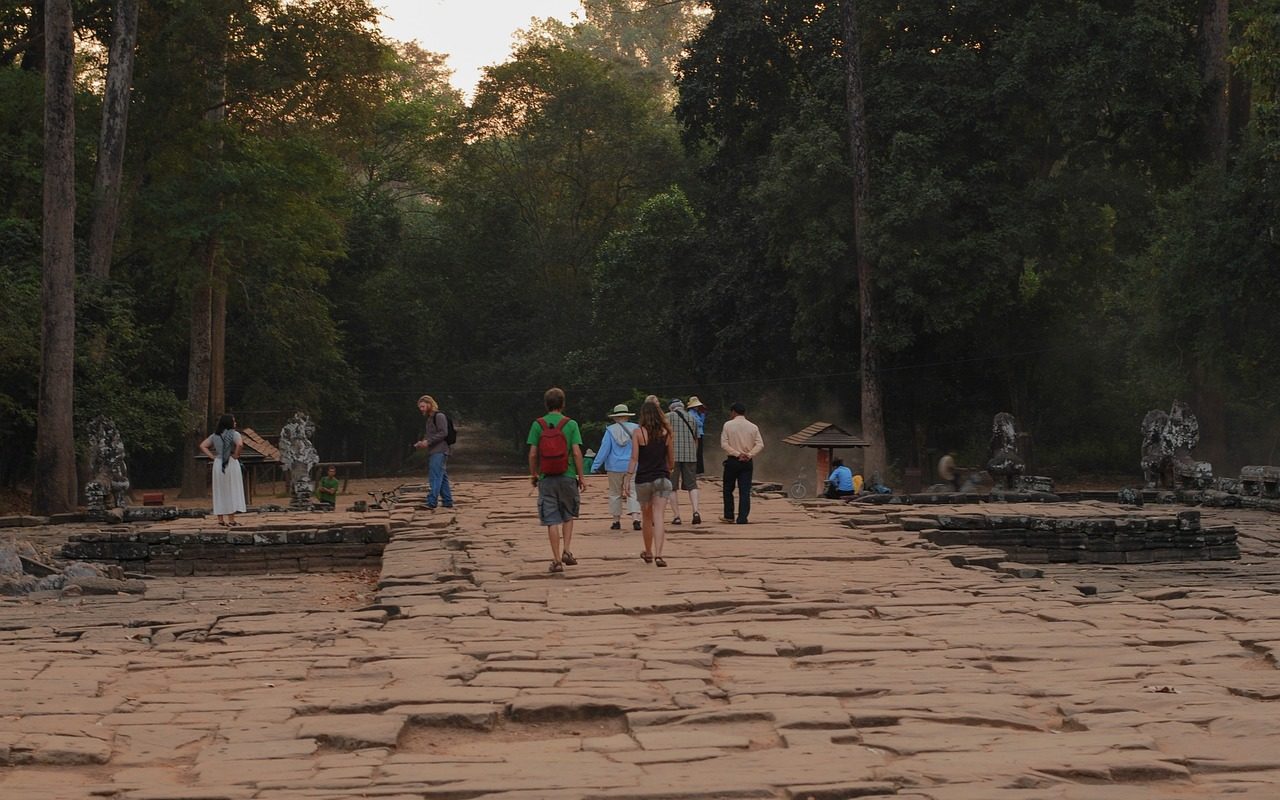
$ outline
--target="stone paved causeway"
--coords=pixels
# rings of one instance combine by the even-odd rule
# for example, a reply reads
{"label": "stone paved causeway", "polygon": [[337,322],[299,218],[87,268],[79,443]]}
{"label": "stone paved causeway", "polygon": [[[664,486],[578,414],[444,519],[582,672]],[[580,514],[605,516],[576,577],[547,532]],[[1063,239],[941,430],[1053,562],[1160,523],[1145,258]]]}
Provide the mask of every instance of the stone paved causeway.
{"label": "stone paved causeway", "polygon": [[1275,563],[1280,521],[1257,512],[1219,512],[1218,519],[1240,525],[1243,561],[1092,568],[1052,565],[1041,578],[977,567],[874,513],[761,498],[750,525],[686,525],[672,530],[664,570],[642,563],[638,532],[608,532],[602,481],[592,481],[573,548],[581,563],[554,577],[526,481],[464,483],[455,513],[397,510],[374,602],[341,602],[350,585],[325,575],[159,578],[145,596],[0,602],[0,799],[336,800],[356,797],[521,800],[895,797],[904,800],[1125,800],[1280,797],[1279,614]]}

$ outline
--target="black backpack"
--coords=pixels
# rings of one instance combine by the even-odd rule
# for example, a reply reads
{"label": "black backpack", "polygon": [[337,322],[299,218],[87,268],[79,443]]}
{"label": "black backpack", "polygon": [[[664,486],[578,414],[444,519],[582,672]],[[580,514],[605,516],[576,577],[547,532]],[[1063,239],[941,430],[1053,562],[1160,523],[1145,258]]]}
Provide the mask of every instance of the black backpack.
{"label": "black backpack", "polygon": [[457,431],[453,420],[451,416],[445,412],[438,411],[446,417],[446,443],[451,446],[455,444],[457,440]]}

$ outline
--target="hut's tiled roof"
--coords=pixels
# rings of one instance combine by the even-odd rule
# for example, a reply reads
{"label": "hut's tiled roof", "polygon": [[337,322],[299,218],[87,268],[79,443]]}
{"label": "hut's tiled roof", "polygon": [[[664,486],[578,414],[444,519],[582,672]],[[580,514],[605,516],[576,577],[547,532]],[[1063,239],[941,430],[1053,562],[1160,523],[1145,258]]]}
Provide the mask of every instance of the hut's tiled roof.
{"label": "hut's tiled roof", "polygon": [[783,443],[804,447],[829,448],[852,448],[869,446],[867,442],[860,437],[847,432],[832,423],[824,422],[815,422],[804,429],[783,439]]}

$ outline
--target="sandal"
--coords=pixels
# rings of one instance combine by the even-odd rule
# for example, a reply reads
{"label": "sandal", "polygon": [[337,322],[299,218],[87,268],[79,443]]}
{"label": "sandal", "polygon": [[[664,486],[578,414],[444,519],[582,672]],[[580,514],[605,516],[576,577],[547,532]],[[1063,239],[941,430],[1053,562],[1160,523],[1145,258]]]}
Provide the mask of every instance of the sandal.
{"label": "sandal", "polygon": [[656,567],[665,567],[668,565],[663,558],[659,556],[659,557],[654,558],[654,563]]}
{"label": "sandal", "polygon": [[562,552],[561,562],[566,566],[576,566],[578,562],[571,552],[567,551]]}
{"label": "sandal", "polygon": [[678,516],[671,520],[670,524],[674,526],[682,525],[682,519]]}
{"label": "sandal", "polygon": [[640,554],[641,559],[646,563],[652,563],[654,559],[651,553],[645,551]]}
{"label": "sandal", "polygon": [[552,561],[549,568],[549,573],[563,573],[564,569],[563,564],[559,561]]}

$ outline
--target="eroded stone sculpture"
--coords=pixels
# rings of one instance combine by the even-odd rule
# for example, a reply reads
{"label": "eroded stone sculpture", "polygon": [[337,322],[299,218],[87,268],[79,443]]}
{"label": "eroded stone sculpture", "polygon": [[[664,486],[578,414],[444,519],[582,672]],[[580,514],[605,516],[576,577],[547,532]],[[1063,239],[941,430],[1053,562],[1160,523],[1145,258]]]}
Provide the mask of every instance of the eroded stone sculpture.
{"label": "eroded stone sculpture", "polygon": [[1141,464],[1147,489],[1156,489],[1166,483],[1165,474],[1171,462],[1172,453],[1165,435],[1165,430],[1168,423],[1168,414],[1162,410],[1156,409],[1148,412],[1142,423],[1143,440],[1141,454]]}
{"label": "eroded stone sculpture", "polygon": [[1025,463],[1017,451],[1017,436],[1016,419],[1008,412],[1001,412],[994,417],[993,421],[989,460],[987,464],[987,470],[996,485],[1011,490],[1018,487],[1021,476],[1025,470]]}
{"label": "eroded stone sculpture", "polygon": [[104,416],[97,416],[88,425],[89,451],[91,479],[85,486],[86,504],[90,515],[103,516],[109,508],[125,508],[128,504],[128,492],[130,485],[124,445],[113,420]]}
{"label": "eroded stone sculpture", "polygon": [[1238,484],[1238,490],[1241,495],[1270,499],[1280,499],[1280,467],[1274,466],[1255,465],[1242,467]]}
{"label": "eroded stone sculpture", "polygon": [[289,476],[291,489],[293,494],[293,504],[301,506],[309,505],[312,492],[314,488],[311,478],[311,471],[319,462],[319,455],[309,438],[315,433],[315,426],[308,415],[300,411],[295,413],[288,423],[281,429],[278,445],[282,467]]}
{"label": "eroded stone sculpture", "polygon": [[1149,411],[1142,423],[1143,440],[1141,464],[1148,489],[1205,488],[1213,481],[1213,472],[1211,463],[1194,459],[1190,451],[1199,443],[1199,427],[1197,418],[1188,405],[1181,401],[1175,401],[1168,415],[1159,410]]}

